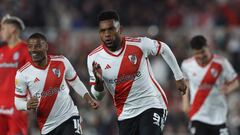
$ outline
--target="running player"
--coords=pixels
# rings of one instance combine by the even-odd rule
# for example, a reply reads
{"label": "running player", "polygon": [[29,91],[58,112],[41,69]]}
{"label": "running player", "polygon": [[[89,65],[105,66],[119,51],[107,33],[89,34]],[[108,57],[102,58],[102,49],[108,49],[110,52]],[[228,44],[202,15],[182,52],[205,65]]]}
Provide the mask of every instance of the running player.
{"label": "running player", "polygon": [[99,33],[102,44],[88,55],[88,68],[90,76],[90,84],[92,84],[91,90],[96,99],[101,99],[104,95],[104,84],[113,97],[115,106],[117,111],[119,131],[120,135],[161,135],[167,115],[167,105],[168,103],[167,98],[162,88],[156,81],[151,70],[148,55],[161,55],[171,68],[175,76],[177,89],[181,91],[183,95],[187,88],[181,71],[173,54],[169,47],[165,43],[145,37],[140,37],[134,38],[121,36],[120,22],[118,14],[114,11],[104,11],[98,16],[99,26]]}
{"label": "running player", "polygon": [[[80,116],[76,106],[74,104],[72,99],[69,94],[68,84],[92,106],[92,108],[97,108],[98,104],[95,100],[91,98],[86,88],[77,75],[74,69],[68,60],[68,59],[63,56],[48,56],[47,54],[48,46],[47,41],[45,36],[39,33],[35,33],[30,36],[28,40],[28,49],[31,56],[32,61],[27,63],[17,71],[16,78],[15,100],[15,104],[18,110],[36,110],[37,116],[37,122],[41,131],[41,134],[52,135],[77,135],[82,134],[80,123]],[[28,92],[31,98],[27,99]]]}
{"label": "running player", "polygon": [[227,59],[222,56],[216,55],[211,53],[210,49],[208,48],[206,39],[201,34],[192,38],[190,43],[193,53],[193,57],[187,59],[183,61],[182,65],[182,69],[189,83],[190,90],[187,94],[183,96],[183,103],[184,111],[188,113],[191,123],[191,128],[190,130],[193,135],[228,135],[229,133],[226,127],[227,109],[228,109],[225,95],[231,92],[236,89],[240,85],[237,79],[237,75],[233,68]]}

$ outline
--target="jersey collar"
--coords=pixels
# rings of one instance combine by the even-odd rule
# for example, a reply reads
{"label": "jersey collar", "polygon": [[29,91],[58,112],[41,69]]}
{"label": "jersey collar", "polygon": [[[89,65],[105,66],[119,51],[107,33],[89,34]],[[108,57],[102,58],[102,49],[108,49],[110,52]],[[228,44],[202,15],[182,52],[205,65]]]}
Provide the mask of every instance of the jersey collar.
{"label": "jersey collar", "polygon": [[103,48],[105,51],[106,52],[110,55],[116,57],[120,56],[124,50],[125,48],[125,37],[122,37],[121,47],[121,51],[117,54],[115,54],[108,50],[108,48],[104,45],[103,44]]}

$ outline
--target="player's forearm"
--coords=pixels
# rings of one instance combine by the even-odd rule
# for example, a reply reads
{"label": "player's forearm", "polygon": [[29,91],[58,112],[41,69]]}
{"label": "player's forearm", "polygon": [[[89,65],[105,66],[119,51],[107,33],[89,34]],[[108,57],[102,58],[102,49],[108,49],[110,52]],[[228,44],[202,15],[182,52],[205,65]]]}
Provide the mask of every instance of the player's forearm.
{"label": "player's forearm", "polygon": [[25,98],[19,98],[15,97],[15,105],[17,110],[25,110],[26,112],[27,108],[27,102]]}
{"label": "player's forearm", "polygon": [[183,78],[183,74],[179,67],[176,59],[170,48],[165,44],[162,44],[161,50],[161,54],[163,58],[171,69],[174,75],[175,79],[175,80],[179,80]]}
{"label": "player's forearm", "polygon": [[103,96],[104,98],[105,92],[105,91],[98,92],[100,91],[95,90],[95,86],[92,86],[91,88],[91,92],[95,99],[100,100],[102,100]]}
{"label": "player's forearm", "polygon": [[85,94],[89,92],[88,91],[84,84],[83,85],[82,80],[81,82],[78,76],[74,81],[70,81],[69,83],[72,88],[82,97],[84,97]]}
{"label": "player's forearm", "polygon": [[230,93],[235,90],[239,87],[239,82],[236,78],[235,80],[227,85],[228,88],[226,89],[228,90],[227,93]]}
{"label": "player's forearm", "polygon": [[184,96],[183,94],[182,101],[182,106],[183,112],[188,113],[190,107],[189,98],[189,94],[188,90]]}

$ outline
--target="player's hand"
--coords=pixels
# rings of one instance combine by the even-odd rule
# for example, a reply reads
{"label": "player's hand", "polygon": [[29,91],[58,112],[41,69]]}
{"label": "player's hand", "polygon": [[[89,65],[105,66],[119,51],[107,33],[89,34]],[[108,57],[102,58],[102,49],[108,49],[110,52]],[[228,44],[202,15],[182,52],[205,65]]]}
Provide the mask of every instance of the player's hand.
{"label": "player's hand", "polygon": [[187,90],[187,88],[188,88],[185,80],[183,79],[179,80],[176,81],[176,86],[177,90],[179,90],[183,96],[186,92]]}
{"label": "player's hand", "polygon": [[100,80],[102,82],[103,81],[102,76],[102,71],[101,67],[98,63],[94,61],[92,64],[94,76],[95,76],[97,84]]}
{"label": "player's hand", "polygon": [[34,110],[38,107],[38,104],[39,102],[37,97],[31,97],[31,99],[27,101],[27,110],[35,109]]}
{"label": "player's hand", "polygon": [[94,86],[96,91],[102,92],[104,89],[103,81],[102,76],[102,71],[101,67],[98,63],[94,61],[92,64],[93,70],[94,75],[96,79],[96,85]]}
{"label": "player's hand", "polygon": [[87,102],[93,109],[97,109],[99,107],[99,103],[95,100],[87,93],[84,95],[84,98]]}

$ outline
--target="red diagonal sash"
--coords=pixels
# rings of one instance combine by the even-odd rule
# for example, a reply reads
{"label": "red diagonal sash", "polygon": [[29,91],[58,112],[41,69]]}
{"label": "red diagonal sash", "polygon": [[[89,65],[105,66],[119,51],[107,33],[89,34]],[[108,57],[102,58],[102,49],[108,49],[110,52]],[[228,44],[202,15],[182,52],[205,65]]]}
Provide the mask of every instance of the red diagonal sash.
{"label": "red diagonal sash", "polygon": [[202,81],[198,89],[193,102],[190,109],[189,114],[189,116],[191,119],[193,115],[196,114],[204,103],[204,102],[208,96],[212,88],[222,71],[222,66],[220,64],[213,62],[212,62]]}
{"label": "red diagonal sash", "polygon": [[[134,46],[128,45],[126,46],[126,50],[122,59],[118,75],[118,81],[120,81],[120,82],[116,84],[114,100],[116,108],[117,108],[117,115],[118,117],[121,113],[123,109],[123,107],[130,91],[133,83],[134,82],[134,78],[131,79],[126,81],[121,82],[120,80],[122,80],[119,78],[122,78],[127,75],[133,75],[137,74],[139,68],[143,53],[142,52],[140,49],[140,48]],[[131,59],[129,57],[130,55],[134,55],[137,60],[135,64],[133,60],[131,63]]]}
{"label": "red diagonal sash", "polygon": [[[38,107],[37,114],[37,121],[40,129],[41,131],[51,111],[57,97],[58,93],[57,89],[59,90],[62,82],[64,73],[65,67],[63,63],[58,61],[51,61],[50,66],[48,69],[48,73],[47,74],[44,88],[42,92],[41,99]],[[60,70],[60,73],[54,72],[56,70],[52,70],[55,69]],[[58,73],[60,74],[58,77]]]}

